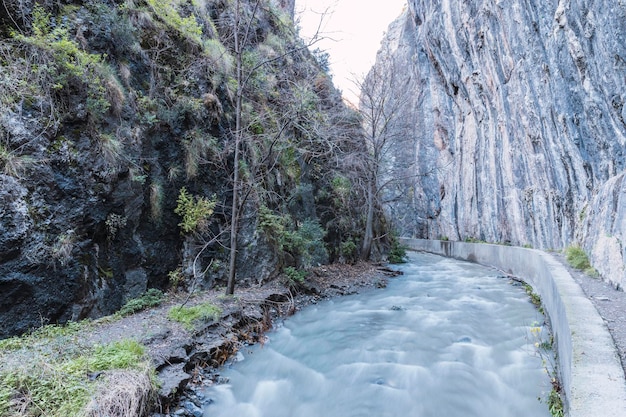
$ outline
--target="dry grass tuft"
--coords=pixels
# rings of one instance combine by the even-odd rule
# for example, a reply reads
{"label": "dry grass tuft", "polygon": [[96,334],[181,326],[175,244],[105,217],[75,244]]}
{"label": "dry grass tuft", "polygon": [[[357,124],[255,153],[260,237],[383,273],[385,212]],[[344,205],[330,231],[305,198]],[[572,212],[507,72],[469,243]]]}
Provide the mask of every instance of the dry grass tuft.
{"label": "dry grass tuft", "polygon": [[119,117],[122,113],[123,107],[125,100],[125,96],[123,88],[121,84],[116,77],[109,73],[105,81],[105,86],[107,99],[111,106],[111,110],[114,115]]}
{"label": "dry grass tuft", "polygon": [[144,416],[148,413],[151,402],[155,395],[151,379],[151,370],[147,368],[142,371],[131,371],[131,370],[107,372],[95,396],[88,405],[85,413],[86,417],[137,417]]}
{"label": "dry grass tuft", "polygon": [[100,152],[103,158],[109,165],[114,166],[118,165],[123,154],[123,146],[120,140],[116,137],[110,134],[100,133],[98,136],[99,141],[98,144]]}

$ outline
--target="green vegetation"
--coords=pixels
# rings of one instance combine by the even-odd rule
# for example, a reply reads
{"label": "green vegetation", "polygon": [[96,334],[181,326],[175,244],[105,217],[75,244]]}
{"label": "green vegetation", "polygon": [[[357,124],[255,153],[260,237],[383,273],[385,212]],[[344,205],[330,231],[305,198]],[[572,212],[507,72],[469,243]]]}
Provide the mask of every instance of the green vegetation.
{"label": "green vegetation", "polygon": [[220,308],[210,303],[204,303],[189,307],[180,306],[172,307],[168,313],[168,319],[181,323],[187,330],[193,330],[194,326],[194,322],[201,320],[218,320],[222,312]]}
{"label": "green vegetation", "polygon": [[59,234],[55,242],[50,249],[50,255],[63,266],[70,262],[72,258],[72,250],[73,252],[76,237],[73,230],[70,230],[65,233]]}
{"label": "green vegetation", "polygon": [[307,271],[303,270],[299,270],[293,267],[289,266],[289,267],[284,268],[284,273],[287,279],[287,285],[291,288],[296,288],[300,285],[304,283],[307,276]]}
{"label": "green vegetation", "polygon": [[160,290],[152,288],[154,289],[148,289],[144,294],[139,297],[129,300],[117,313],[123,317],[124,317],[149,308],[159,306],[165,298],[163,293]]}
{"label": "green vegetation", "polygon": [[470,237],[466,237],[464,240],[464,242],[469,243],[489,243],[484,240],[478,239],[479,238]]}
{"label": "green vegetation", "polygon": [[208,226],[209,219],[213,213],[216,203],[215,199],[210,200],[204,197],[195,197],[189,194],[184,186],[180,191],[177,201],[177,206],[174,211],[177,214],[182,217],[182,221],[178,224],[183,234],[199,233],[205,230]]}
{"label": "green vegetation", "polygon": [[582,248],[575,246],[570,246],[565,250],[567,262],[574,268],[582,271],[586,274],[592,277],[598,277],[599,275],[597,271],[592,267],[588,257]]}
{"label": "green vegetation", "polygon": [[317,220],[307,219],[295,226],[293,219],[288,215],[278,215],[273,213],[270,209],[263,205],[259,209],[259,220],[258,227],[263,231],[270,242],[281,254],[287,252],[297,257],[299,263],[302,267],[307,268],[313,266],[326,260],[328,256],[323,240],[326,233]]}
{"label": "green vegetation", "polygon": [[176,290],[177,288],[185,283],[185,276],[183,273],[181,268],[178,268],[168,273],[168,278],[170,286],[172,289]]}
{"label": "green vegetation", "polygon": [[406,262],[406,252],[407,248],[405,246],[401,245],[396,236],[392,236],[390,240],[390,248],[389,252],[387,256],[389,262],[393,264],[404,263]]}
{"label": "green vegetation", "polygon": [[340,248],[340,252],[343,257],[348,261],[352,261],[356,259],[358,254],[357,250],[357,246],[354,240],[351,239],[341,243]]}
{"label": "green vegetation", "polygon": [[546,401],[548,408],[550,412],[553,417],[564,417],[564,409],[562,399],[558,391],[553,387],[550,392]]}
{"label": "green vegetation", "polygon": [[571,246],[566,249],[566,258],[567,260],[573,268],[581,270],[585,270],[591,267],[589,260],[585,252],[579,247],[575,246]]}
{"label": "green vegetation", "polygon": [[[155,389],[152,371],[143,346],[132,340],[123,340],[104,345],[83,346],[77,339],[78,332],[91,324],[87,323],[71,323],[67,326],[46,326],[31,334],[1,341],[0,350],[0,417],[26,417],[35,416],[60,417],[88,415],[88,409],[96,406],[105,413],[112,413],[116,410],[127,409],[134,413],[142,412],[139,408],[145,409],[147,399]],[[133,381],[127,392],[116,394],[114,401],[108,401],[105,392],[109,392],[124,382],[128,383],[130,377]],[[11,356],[1,353],[12,350]],[[141,385],[136,385],[138,380],[144,381]],[[117,374],[117,379],[111,384]]]}
{"label": "green vegetation", "polygon": [[193,14],[185,18],[181,17],[175,7],[179,1],[170,1],[146,0],[146,2],[163,22],[177,31],[185,38],[199,45],[202,45],[202,30]]}
{"label": "green vegetation", "polygon": [[531,302],[535,305],[542,314],[544,313],[544,309],[543,309],[541,297],[536,293],[531,285],[526,283],[523,283],[523,287],[525,291],[529,297]]}
{"label": "green vegetation", "polygon": [[110,240],[114,239],[118,231],[122,230],[126,226],[128,218],[125,216],[114,213],[109,213],[105,222],[105,224],[107,227],[108,237]]}
{"label": "green vegetation", "polygon": [[70,322],[65,325],[48,325],[41,327],[30,333],[17,337],[13,337],[6,339],[0,340],[0,354],[4,350],[18,350],[27,348],[31,346],[38,346],[45,342],[52,340],[75,336],[78,332],[91,326],[91,322],[87,321],[82,321],[80,322]]}
{"label": "green vegetation", "polygon": [[[28,59],[31,72],[36,74],[36,81],[42,91],[50,90],[54,91],[69,90],[70,86],[84,85],[87,91],[86,107],[92,119],[96,120],[100,118],[108,111],[112,104],[107,98],[123,100],[123,92],[112,90],[120,86],[112,77],[112,73],[105,63],[102,55],[86,52],[69,33],[68,27],[62,23],[52,24],[52,17],[41,6],[36,4],[33,8],[32,35],[28,36],[18,32],[12,32],[13,38],[21,44],[30,48]],[[26,93],[36,93],[34,85],[24,85],[22,91]]]}
{"label": "green vegetation", "polygon": [[558,376],[553,348],[554,339],[551,334],[549,340],[542,340],[542,327],[535,323],[530,329],[530,333],[533,340],[537,355],[541,358],[545,372],[550,376],[551,390],[545,399],[547,405],[550,412],[553,417],[564,417],[564,412],[563,403],[560,394],[562,390]]}

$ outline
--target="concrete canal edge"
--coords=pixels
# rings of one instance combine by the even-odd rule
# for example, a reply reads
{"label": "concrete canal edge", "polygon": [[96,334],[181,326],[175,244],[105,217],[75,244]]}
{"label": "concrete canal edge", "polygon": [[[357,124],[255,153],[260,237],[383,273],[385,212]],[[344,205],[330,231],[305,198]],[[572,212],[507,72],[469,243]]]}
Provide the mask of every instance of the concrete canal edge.
{"label": "concrete canal edge", "polygon": [[604,322],[590,301],[566,269],[548,253],[536,250],[501,245],[401,238],[401,243],[412,250],[423,251],[494,267],[524,280],[540,295],[551,324],[557,351],[566,412],[569,417],[626,417],[626,379],[612,338]]}

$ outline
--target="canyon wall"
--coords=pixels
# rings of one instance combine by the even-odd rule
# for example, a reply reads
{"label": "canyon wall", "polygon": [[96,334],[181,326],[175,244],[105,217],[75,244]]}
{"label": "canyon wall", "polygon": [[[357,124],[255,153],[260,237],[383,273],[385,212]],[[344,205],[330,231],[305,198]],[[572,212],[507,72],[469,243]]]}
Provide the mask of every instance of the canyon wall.
{"label": "canyon wall", "polygon": [[397,181],[386,192],[389,201],[388,210],[401,234],[409,237],[478,240],[553,249],[580,244],[590,256],[594,267],[617,287],[625,283],[626,187],[623,180],[626,167],[626,1],[447,0],[410,0],[407,9],[389,28],[375,67],[400,78],[395,98],[408,94],[397,118],[404,121],[392,151],[394,159],[387,162]]}
{"label": "canyon wall", "polygon": [[[360,123],[354,112],[345,106],[328,76],[297,35],[293,20],[293,1],[176,1],[138,0],[48,1],[6,1],[0,9],[0,297],[0,339],[45,325],[108,315],[148,290],[196,290],[224,284],[228,275],[233,189],[238,193],[236,286],[267,282],[289,267],[299,274],[313,264],[356,257],[354,241],[360,242],[362,194],[350,186],[348,156],[359,149]],[[233,186],[235,169],[241,177]],[[241,107],[235,98],[241,93]]]}

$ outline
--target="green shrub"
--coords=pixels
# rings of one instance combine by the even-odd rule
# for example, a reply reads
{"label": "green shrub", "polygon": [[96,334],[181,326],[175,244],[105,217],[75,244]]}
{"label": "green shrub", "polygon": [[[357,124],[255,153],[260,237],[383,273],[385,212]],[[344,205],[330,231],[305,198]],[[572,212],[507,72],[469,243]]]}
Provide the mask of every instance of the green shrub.
{"label": "green shrub", "polygon": [[566,249],[566,258],[570,265],[574,268],[579,270],[583,270],[591,269],[591,265],[587,256],[583,249],[577,246],[571,246]]}
{"label": "green shrub", "polygon": [[351,239],[344,242],[341,242],[340,247],[340,251],[342,256],[348,261],[355,260],[357,255],[358,255],[357,250],[357,246],[353,239]]}
{"label": "green shrub", "polygon": [[233,73],[235,65],[235,60],[222,43],[217,39],[208,39],[204,41],[204,53],[215,67],[221,76],[227,76]]}
{"label": "green shrub", "polygon": [[195,197],[189,194],[184,186],[180,191],[177,201],[177,206],[174,211],[177,214],[182,217],[182,221],[178,224],[183,234],[196,233],[202,233],[208,226],[208,222],[213,213],[216,203],[215,199],[210,200],[204,197]]}
{"label": "green shrub", "polygon": [[118,312],[121,316],[127,316],[146,309],[148,308],[155,307],[160,305],[164,299],[164,294],[160,290],[152,288],[148,290],[142,295],[134,299],[129,300]]}
{"label": "green shrub", "polygon": [[285,235],[287,232],[287,224],[290,220],[290,217],[277,215],[272,212],[266,205],[260,205],[258,213],[258,227],[265,233],[267,237],[278,249],[282,250],[285,243]]}
{"label": "green shrub", "polygon": [[390,249],[387,257],[389,262],[395,264],[402,263],[406,263],[406,252],[407,248],[399,243],[398,239],[392,236],[390,244]]}
{"label": "green shrub", "polygon": [[307,276],[307,271],[297,269],[293,267],[289,266],[289,267],[284,268],[284,273],[287,279],[287,285],[292,288],[297,287],[301,284],[303,284]]}
{"label": "green shrub", "polygon": [[187,330],[193,330],[193,322],[200,320],[218,320],[222,312],[220,308],[210,303],[204,303],[189,307],[178,306],[171,308],[168,314],[168,319],[181,323]]}
{"label": "green shrub", "polygon": [[169,272],[168,275],[169,283],[171,287],[171,288],[176,289],[180,286],[185,283],[185,276],[183,273],[181,268],[177,268],[177,269]]}
{"label": "green shrub", "polygon": [[328,253],[323,240],[326,233],[317,220],[306,219],[290,236],[291,240],[289,243],[291,250],[295,252],[300,258],[300,265],[306,268],[320,264],[326,263],[328,259]]}
{"label": "green shrub", "polygon": [[304,221],[293,230],[290,226],[293,221],[289,215],[285,215],[281,216],[273,213],[270,209],[262,205],[259,209],[258,226],[264,233],[272,245],[280,252],[288,252],[297,257],[299,262],[303,267],[307,268],[316,264],[325,263],[329,257],[323,241],[326,232],[316,220],[308,219]]}

